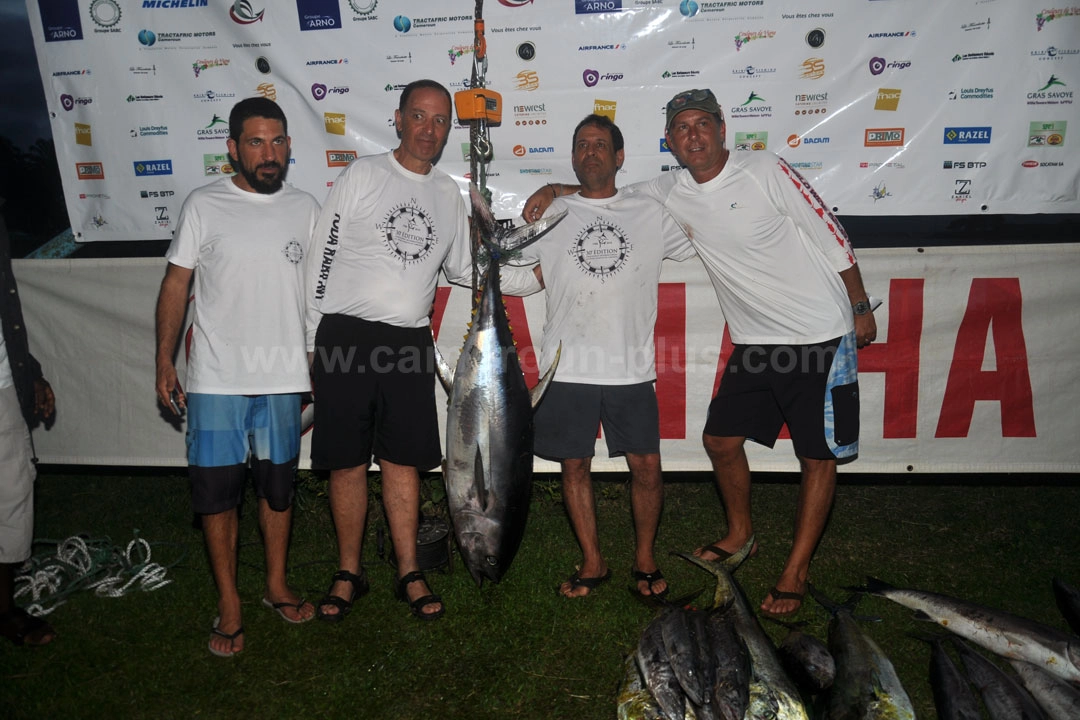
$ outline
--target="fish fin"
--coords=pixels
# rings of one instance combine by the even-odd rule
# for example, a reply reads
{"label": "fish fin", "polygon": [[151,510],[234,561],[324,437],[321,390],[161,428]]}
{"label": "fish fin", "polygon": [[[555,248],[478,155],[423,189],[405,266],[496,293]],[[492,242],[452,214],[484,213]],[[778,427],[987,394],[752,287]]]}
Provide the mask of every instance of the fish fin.
{"label": "fish fin", "polygon": [[810,623],[806,620],[795,622],[786,621],[778,618],[767,615],[762,615],[765,619],[791,631],[801,631],[801,629]]}
{"label": "fish fin", "polygon": [[886,582],[871,576],[867,576],[865,585],[857,590],[876,595],[883,595],[888,592],[896,590],[896,587]]}
{"label": "fish fin", "polygon": [[936,622],[933,617],[932,617],[922,610],[915,610],[912,615],[913,619],[923,621]]}
{"label": "fish fin", "polygon": [[436,373],[445,391],[449,395],[451,391],[454,379],[455,371],[446,361],[439,349],[437,344],[434,344],[434,349],[435,367]]}
{"label": "fish fin", "polygon": [[553,377],[561,356],[561,341],[560,341],[555,357],[550,367],[544,375],[530,391],[530,402],[533,409],[538,405]]}
{"label": "fish fin", "polygon": [[474,462],[473,479],[474,490],[476,495],[478,504],[482,508],[487,509],[487,492],[484,480],[485,479],[483,458],[480,445],[477,444]]}
{"label": "fish fin", "polygon": [[834,615],[842,608],[821,591],[818,590],[814,584],[807,582],[807,591],[809,595],[831,615]]}
{"label": "fish fin", "polygon": [[507,253],[521,250],[537,241],[564,219],[568,211],[564,210],[555,214],[505,232],[499,241],[499,245],[503,252]]}

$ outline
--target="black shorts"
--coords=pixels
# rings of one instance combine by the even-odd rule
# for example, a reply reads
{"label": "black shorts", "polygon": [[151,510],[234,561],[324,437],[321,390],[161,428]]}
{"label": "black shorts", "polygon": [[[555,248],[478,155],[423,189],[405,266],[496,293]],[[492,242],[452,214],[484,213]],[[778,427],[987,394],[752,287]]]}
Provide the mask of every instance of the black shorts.
{"label": "black shorts", "polygon": [[852,333],[824,343],[808,345],[736,345],[724,371],[718,391],[710,405],[704,431],[706,435],[721,437],[745,437],[772,448],[783,426],[787,423],[796,456],[812,459],[852,460],[858,455],[859,407],[855,339]]}
{"label": "black shorts", "polygon": [[594,456],[597,431],[602,423],[610,458],[630,454],[659,453],[659,428],[658,405],[652,382],[629,385],[605,385],[552,382],[534,415],[534,454],[552,460],[590,458]]}
{"label": "black shorts", "polygon": [[311,457],[314,467],[341,469],[369,464],[373,457],[424,471],[440,466],[442,456],[436,407],[433,341],[429,327],[405,328],[343,315],[327,315],[322,318],[316,336],[312,370],[315,404]]}

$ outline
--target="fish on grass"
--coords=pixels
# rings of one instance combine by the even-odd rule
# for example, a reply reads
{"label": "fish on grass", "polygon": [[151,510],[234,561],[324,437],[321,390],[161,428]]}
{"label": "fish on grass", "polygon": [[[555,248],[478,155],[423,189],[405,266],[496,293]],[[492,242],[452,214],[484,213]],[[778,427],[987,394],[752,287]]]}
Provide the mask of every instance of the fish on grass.
{"label": "fish on grass", "polygon": [[1063,617],[1073,632],[1080,634],[1080,592],[1073,586],[1056,577],[1051,580],[1056,603]]}
{"label": "fish on grass", "polygon": [[779,656],[785,668],[798,685],[811,695],[817,694],[829,688],[834,680],[836,671],[834,659],[825,644],[821,640],[801,630],[809,623],[805,622],[793,623],[774,618],[766,617],[769,621],[786,628],[788,632],[777,648]]}
{"label": "fish on grass", "polygon": [[750,663],[750,674],[745,714],[747,720],[765,719],[776,720],[807,720],[808,714],[797,688],[784,669],[771,640],[764,631],[750,607],[745,595],[730,573],[748,555],[755,538],[751,538],[741,550],[721,563],[715,563],[684,553],[674,553],[712,574],[717,580],[713,608],[730,607],[731,621],[735,630],[745,645]]}
{"label": "fish on grass", "polygon": [[916,636],[931,645],[930,675],[931,688],[939,720],[982,720],[983,716],[980,707],[980,702],[970,684],[944,648],[944,638],[949,636],[942,635],[932,637]]}
{"label": "fish on grass", "polygon": [[553,376],[559,357],[531,391],[527,388],[507,318],[500,287],[500,265],[512,251],[533,243],[564,218],[565,211],[514,230],[501,227],[475,184],[470,184],[474,223],[479,223],[481,241],[491,259],[481,279],[480,299],[455,368],[451,369],[436,348],[436,371],[448,395],[445,480],[448,505],[459,551],[467,568],[478,585],[485,579],[497,583],[505,575],[520,545],[524,533],[531,491],[533,411]]}
{"label": "fish on grass", "polygon": [[842,605],[838,605],[810,585],[809,590],[812,597],[832,615],[828,629],[828,646],[836,664],[836,676],[828,695],[825,717],[829,720],[914,720],[915,716],[913,705],[890,660],[870,636],[862,630],[852,613],[860,595],[855,595]]}
{"label": "fish on grass", "polygon": [[1027,662],[1010,659],[1010,663],[1016,671],[1023,685],[1051,720],[1075,720],[1080,717],[1080,689]]}
{"label": "fish on grass", "polygon": [[1029,662],[1069,682],[1080,683],[1080,638],[1026,618],[945,595],[919,590],[898,588],[875,578],[867,578],[865,592],[886,598],[915,611],[915,618],[935,622],[950,631],[1002,657]]}
{"label": "fish on grass", "polygon": [[964,641],[954,638],[954,644],[963,664],[968,677],[979,691],[991,720],[1046,720],[1046,716],[1035,702],[1031,695],[1015,680],[994,663],[967,645]]}

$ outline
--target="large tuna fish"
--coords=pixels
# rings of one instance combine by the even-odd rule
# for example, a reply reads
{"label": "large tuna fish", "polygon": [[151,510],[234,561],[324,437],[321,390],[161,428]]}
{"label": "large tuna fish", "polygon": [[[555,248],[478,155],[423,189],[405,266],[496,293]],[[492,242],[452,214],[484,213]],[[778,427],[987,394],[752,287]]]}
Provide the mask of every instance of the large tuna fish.
{"label": "large tuna fish", "polygon": [[565,212],[510,231],[499,225],[476,186],[470,185],[474,223],[479,223],[480,236],[491,259],[481,281],[481,297],[454,371],[436,350],[437,372],[448,394],[445,484],[457,544],[467,568],[479,586],[485,578],[496,583],[503,577],[516,554],[523,537],[531,491],[532,457],[532,413],[554,373],[555,363],[530,393],[525,382],[508,322],[500,288],[500,262],[505,261],[507,253],[533,243],[565,217]]}
{"label": "large tuna fish", "polygon": [[1046,716],[1029,693],[1016,681],[995,664],[971,648],[963,641],[953,638],[957,650],[969,679],[979,691],[991,720],[1046,720]]}
{"label": "large tuna fish", "polygon": [[866,591],[886,598],[916,611],[915,618],[932,621],[984,648],[1003,657],[1029,662],[1069,682],[1080,683],[1080,639],[1056,629],[1029,619],[944,595],[919,590],[898,588],[874,578],[867,578]]}

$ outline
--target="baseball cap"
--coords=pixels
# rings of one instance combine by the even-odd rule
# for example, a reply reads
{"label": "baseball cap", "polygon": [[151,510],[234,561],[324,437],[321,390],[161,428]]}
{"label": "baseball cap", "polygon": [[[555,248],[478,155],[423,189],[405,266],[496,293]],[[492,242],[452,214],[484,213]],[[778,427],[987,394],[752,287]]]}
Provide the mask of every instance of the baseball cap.
{"label": "baseball cap", "polygon": [[723,113],[712,91],[707,89],[694,89],[681,92],[677,94],[666,104],[666,123],[665,128],[669,129],[672,122],[677,114],[683,111],[695,109],[718,115],[722,123],[724,119]]}

